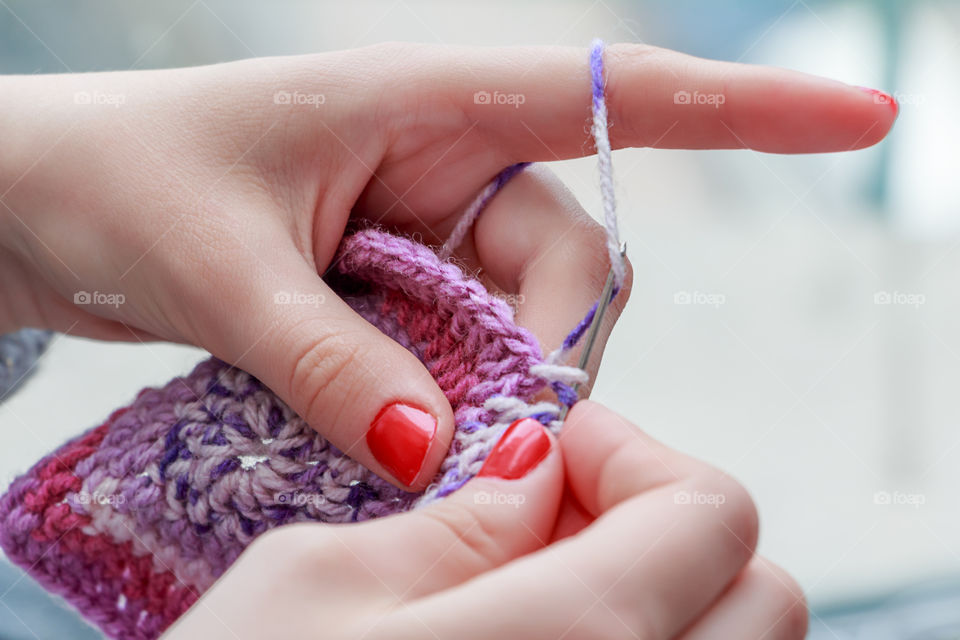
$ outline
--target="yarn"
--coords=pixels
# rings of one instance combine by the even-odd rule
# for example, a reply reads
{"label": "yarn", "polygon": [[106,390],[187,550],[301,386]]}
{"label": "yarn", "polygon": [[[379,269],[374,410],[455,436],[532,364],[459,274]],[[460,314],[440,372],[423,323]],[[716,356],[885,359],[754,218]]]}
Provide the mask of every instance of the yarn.
{"label": "yarn", "polygon": [[612,171],[612,153],[608,130],[608,115],[605,98],[606,79],[604,73],[603,61],[604,43],[597,39],[592,42],[590,54],[593,124],[592,129],[597,155],[604,222],[607,233],[607,248],[610,261],[614,274],[614,284],[617,291],[622,286],[625,278],[625,267],[620,244]]}
{"label": "yarn", "polygon": [[[198,365],[193,372],[160,388],[143,390],[131,405],[114,413],[103,425],[61,447],[13,483],[0,501],[0,547],[47,589],[62,595],[111,637],[154,638],[192,604],[258,535],[276,526],[296,522],[352,522],[407,510],[449,494],[474,475],[494,440],[530,406],[539,411],[550,403],[525,405],[546,383],[528,371],[543,358],[534,336],[513,322],[512,309],[451,263],[441,261],[429,248],[378,230],[364,230],[344,240],[332,285],[354,310],[420,358],[452,404],[457,430],[437,480],[421,495],[407,493],[387,483],[331,445],[254,377],[213,358]],[[519,407],[487,406],[488,398],[516,398]]]}
{"label": "yarn", "polygon": [[[0,502],[0,548],[47,589],[61,595],[110,637],[154,639],[198,599],[256,537],[275,527],[296,522],[352,523],[421,507],[448,496],[476,475],[493,446],[512,421],[533,416],[556,433],[561,428],[560,405],[572,405],[578,398],[573,386],[588,381],[586,372],[565,364],[565,355],[575,346],[596,310],[596,304],[555,352],[545,359],[535,336],[515,323],[512,309],[448,258],[496,193],[527,166],[523,163],[506,168],[471,203],[446,243],[437,252],[410,239],[370,227],[343,238],[328,284],[353,310],[421,360],[453,407],[456,428],[449,452],[432,484],[421,494],[408,493],[383,480],[332,445],[254,377],[215,358],[200,363],[191,373],[160,388],[143,389],[129,406],[115,411],[103,424],[61,446],[12,483]],[[597,122],[607,123],[603,96],[602,43],[595,42],[591,50],[595,139],[600,137]],[[603,199],[615,219],[604,222],[613,243],[617,245],[614,203]],[[547,384],[556,391],[559,403],[536,399]],[[610,162],[600,164],[601,184],[609,180]]]}
{"label": "yarn", "polygon": [[32,372],[36,361],[46,348],[52,334],[50,331],[28,328],[12,333],[0,336],[0,400],[6,397],[22,383]]}
{"label": "yarn", "polygon": [[462,241],[473,225],[476,220],[492,199],[494,195],[514,177],[530,164],[525,162],[515,164],[508,167],[495,177],[470,204],[461,216],[459,221],[437,254],[443,259],[449,258]]}

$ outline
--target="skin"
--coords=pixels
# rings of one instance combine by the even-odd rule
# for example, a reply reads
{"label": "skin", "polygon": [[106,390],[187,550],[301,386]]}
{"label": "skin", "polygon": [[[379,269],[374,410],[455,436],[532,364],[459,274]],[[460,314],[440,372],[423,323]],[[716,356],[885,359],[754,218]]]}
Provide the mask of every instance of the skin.
{"label": "skin", "polygon": [[[174,341],[195,344],[257,376],[336,446],[398,485],[367,449],[364,434],[381,407],[400,400],[437,416],[438,431],[411,489],[424,489],[445,455],[453,430],[452,409],[417,358],[365,323],[322,282],[349,218],[362,218],[440,245],[476,192],[504,167],[517,161],[549,161],[593,152],[587,129],[589,90],[585,51],[571,48],[461,48],[390,44],[356,50],[160,71],[0,77],[0,332],[33,325],[101,339]],[[629,480],[589,476],[629,457],[624,451],[584,441],[592,458],[555,454],[517,485],[532,483],[522,512],[536,537],[515,526],[483,527],[478,549],[457,517],[473,518],[466,491],[441,512],[467,552],[458,563],[435,559],[413,522],[429,522],[430,516],[410,515],[350,528],[291,527],[258,541],[204,602],[218,602],[216,594],[232,589],[238,602],[270,596],[279,610],[295,605],[302,626],[321,595],[369,623],[372,636],[422,635],[421,616],[440,629],[453,629],[446,606],[491,631],[484,608],[467,608],[466,592],[503,609],[502,628],[534,637],[575,610],[585,585],[565,579],[563,555],[539,551],[551,527],[575,535],[550,547],[597,560],[582,570],[591,589],[614,598],[573,625],[622,636],[605,611],[619,611],[642,638],[672,637],[702,615],[734,626],[720,637],[747,637],[784,604],[769,594],[770,579],[792,585],[780,572],[750,558],[749,498],[722,480],[720,490],[740,497],[696,517],[714,520],[708,532],[691,520],[653,554],[648,523],[670,523],[674,509],[664,490],[640,483],[647,473],[639,461],[622,467]],[[789,71],[701,60],[645,45],[615,45],[606,54],[612,144],[616,147],[749,148],[777,153],[843,151],[870,146],[886,136],[897,110],[857,87]],[[523,300],[516,318],[551,351],[596,298],[607,270],[602,231],[547,171],[536,167],[510,182],[481,217],[456,256],[492,289]],[[368,563],[401,587],[423,574],[425,553],[443,569],[392,606],[359,568]],[[599,440],[623,431],[621,420],[593,405],[573,411]],[[515,586],[498,588],[504,570],[521,584],[538,574],[556,577],[529,589],[570,604],[559,611]],[[723,94],[722,106],[676,104],[672,96],[679,90]],[[521,107],[474,103],[476,90],[524,94]],[[78,290],[124,294],[121,305],[73,305]],[[590,368],[595,373],[603,344],[630,291],[628,285],[609,314]],[[715,523],[731,507],[731,517],[746,544],[733,545]],[[278,91],[323,96],[323,104],[277,104]],[[258,624],[239,606],[220,609],[244,633]],[[327,570],[356,580],[327,595],[319,578]],[[294,292],[323,302],[309,305],[275,305],[278,292]],[[121,95],[123,104],[78,104],[77,95]],[[649,573],[619,580],[610,567],[623,567],[628,559]],[[405,546],[380,548],[373,540],[407,540]],[[680,468],[696,464],[663,450]],[[679,473],[696,488],[703,474]],[[408,564],[391,551],[397,547],[411,552]],[[618,519],[634,537],[616,537]],[[611,499],[629,484],[632,498]],[[290,560],[275,563],[265,549]],[[344,626],[342,637],[362,630]],[[187,619],[203,617],[198,605]]]}
{"label": "skin", "polygon": [[[782,570],[753,554],[758,532],[757,512],[746,490],[720,471],[660,444],[604,406],[585,400],[572,408],[562,435],[539,465],[517,481],[478,476],[445,501],[417,511],[356,525],[330,526],[303,524],[280,528],[257,539],[226,575],[168,632],[168,638],[229,638],[244,637],[408,639],[431,638],[566,638],[799,639],[805,636],[807,615],[802,591]],[[695,495],[714,497],[713,503],[682,499]]]}

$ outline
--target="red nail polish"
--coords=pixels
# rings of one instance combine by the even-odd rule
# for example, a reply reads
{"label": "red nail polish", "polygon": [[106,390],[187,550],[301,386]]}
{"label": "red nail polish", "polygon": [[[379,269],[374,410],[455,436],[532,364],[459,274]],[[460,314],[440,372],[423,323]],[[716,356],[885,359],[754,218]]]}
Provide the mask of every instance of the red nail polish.
{"label": "red nail polish", "polygon": [[367,444],[371,452],[377,460],[381,464],[402,483],[409,485],[413,482],[421,469],[428,450],[437,430],[437,419],[430,414],[419,409],[400,403],[394,403],[383,408],[374,419],[366,435]]}
{"label": "red nail polish", "polygon": [[899,106],[895,97],[885,92],[873,88],[858,86],[859,89],[871,95],[876,104],[886,104],[891,106],[896,114],[899,110]]}
{"label": "red nail polish", "polygon": [[498,477],[506,479],[517,479],[522,477],[538,465],[547,455],[551,448],[551,442],[540,422],[532,418],[523,418],[512,423],[503,434],[485,462],[478,475]]}

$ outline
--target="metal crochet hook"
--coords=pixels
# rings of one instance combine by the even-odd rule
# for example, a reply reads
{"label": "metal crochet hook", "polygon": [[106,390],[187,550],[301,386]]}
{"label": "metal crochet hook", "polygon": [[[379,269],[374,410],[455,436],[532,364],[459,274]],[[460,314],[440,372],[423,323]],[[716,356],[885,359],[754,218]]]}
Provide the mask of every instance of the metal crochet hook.
{"label": "metal crochet hook", "polygon": [[[586,334],[584,347],[581,352],[577,367],[585,370],[596,341],[604,315],[612,300],[615,281],[615,273],[612,265],[611,265],[593,318]],[[570,407],[564,403],[559,414],[559,420],[564,422]],[[620,245],[620,257],[626,257],[626,242]],[[574,383],[573,390],[579,392],[580,383]]]}

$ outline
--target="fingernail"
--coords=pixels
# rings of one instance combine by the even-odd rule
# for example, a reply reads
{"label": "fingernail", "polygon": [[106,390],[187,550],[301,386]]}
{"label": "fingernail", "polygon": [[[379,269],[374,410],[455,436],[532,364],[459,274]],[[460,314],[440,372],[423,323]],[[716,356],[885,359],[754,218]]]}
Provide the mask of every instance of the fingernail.
{"label": "fingernail", "polygon": [[415,480],[422,467],[428,450],[437,430],[437,421],[434,416],[419,409],[400,403],[394,403],[383,408],[374,419],[366,436],[368,446],[375,459],[403,484],[410,485]]}
{"label": "fingernail", "polygon": [[485,462],[478,475],[508,479],[517,479],[523,477],[543,460],[551,450],[551,442],[540,422],[532,418],[523,418],[512,423],[503,434]]}
{"label": "fingernail", "polygon": [[866,93],[870,94],[873,98],[874,103],[879,104],[886,104],[891,106],[896,114],[899,110],[899,106],[895,97],[888,93],[873,88],[858,86],[857,88]]}

